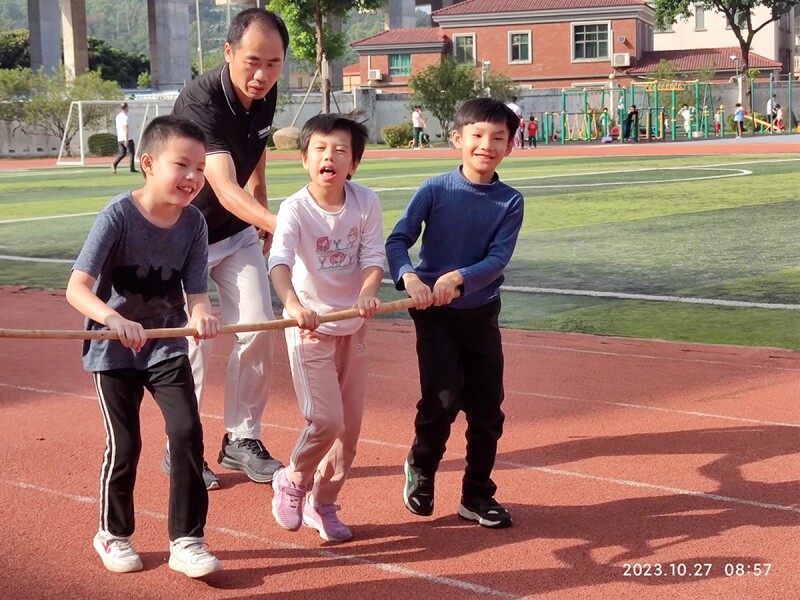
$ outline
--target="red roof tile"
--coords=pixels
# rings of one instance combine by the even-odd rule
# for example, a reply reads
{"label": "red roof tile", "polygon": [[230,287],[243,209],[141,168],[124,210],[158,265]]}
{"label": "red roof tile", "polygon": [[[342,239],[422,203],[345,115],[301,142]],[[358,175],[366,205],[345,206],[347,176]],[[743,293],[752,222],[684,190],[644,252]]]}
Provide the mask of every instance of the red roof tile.
{"label": "red roof tile", "polygon": [[442,16],[481,14],[493,14],[515,12],[528,12],[542,10],[564,10],[582,8],[592,8],[639,5],[647,4],[646,0],[467,0],[433,12],[433,17]]}
{"label": "red roof tile", "polygon": [[444,43],[446,38],[441,28],[434,28],[400,29],[387,30],[350,44],[354,47],[396,45],[431,44],[440,43]]}
{"label": "red roof tile", "polygon": [[[671,62],[677,72],[689,72],[711,68],[717,71],[736,71],[741,68],[743,63],[741,49],[737,47],[705,49],[693,49],[645,52],[639,60],[636,66],[626,70],[627,74],[633,75],[650,73],[656,70],[661,60],[667,60]],[[781,63],[766,58],[750,51],[749,58],[749,68],[764,69],[778,69],[782,67]],[[737,60],[732,60],[730,56],[736,56]]]}

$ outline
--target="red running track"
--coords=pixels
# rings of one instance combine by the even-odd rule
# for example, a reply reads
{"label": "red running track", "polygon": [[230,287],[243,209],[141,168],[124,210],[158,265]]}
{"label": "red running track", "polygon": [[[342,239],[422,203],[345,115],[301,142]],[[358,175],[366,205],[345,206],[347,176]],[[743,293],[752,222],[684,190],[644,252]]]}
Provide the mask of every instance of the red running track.
{"label": "red running track", "polygon": [[[800,354],[787,351],[504,330],[507,365],[507,424],[497,463],[498,498],[514,512],[514,528],[494,532],[460,520],[455,516],[463,458],[463,419],[456,426],[437,483],[436,513],[430,518],[413,517],[402,505],[402,463],[409,443],[418,383],[410,322],[382,319],[370,323],[370,397],[356,464],[341,496],[342,518],[354,528],[355,540],[341,545],[326,544],[310,529],[292,533],[275,525],[270,512],[271,488],[220,468],[222,489],[211,492],[207,538],[226,570],[197,582],[168,569],[166,523],[167,481],[158,468],[163,446],[163,422],[151,398],[142,405],[144,446],[137,486],[137,531],[133,539],[146,567],[141,573],[123,575],[106,572],[90,544],[97,525],[98,473],[105,439],[90,377],[80,368],[80,342],[0,339],[0,504],[0,595],[6,600],[97,597],[154,599],[311,598],[405,598],[690,599],[782,599],[800,597],[800,557],[796,549],[800,527],[800,407]],[[80,328],[81,320],[58,292],[0,287],[0,328]],[[275,456],[287,458],[302,425],[291,389],[285,348],[277,348],[273,392],[264,423],[264,439]],[[222,434],[220,385],[231,338],[221,338],[215,347],[216,362],[203,411],[207,457],[213,464]]]}

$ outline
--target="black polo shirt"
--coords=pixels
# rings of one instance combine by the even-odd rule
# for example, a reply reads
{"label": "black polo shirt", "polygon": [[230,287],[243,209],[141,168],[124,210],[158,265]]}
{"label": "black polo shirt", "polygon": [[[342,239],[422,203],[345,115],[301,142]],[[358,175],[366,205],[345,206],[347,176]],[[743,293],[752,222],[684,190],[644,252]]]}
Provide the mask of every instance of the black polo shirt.
{"label": "black polo shirt", "polygon": [[[273,87],[264,99],[254,101],[249,111],[245,110],[234,90],[229,74],[229,67],[226,63],[197,78],[182,90],[173,107],[173,114],[193,120],[203,131],[207,139],[207,154],[229,153],[235,166],[237,183],[243,188],[253,173],[264,151],[271,128],[276,107],[277,85]],[[204,187],[193,202],[205,216],[208,227],[209,243],[214,243],[234,235],[250,226],[223,207],[207,181]]]}

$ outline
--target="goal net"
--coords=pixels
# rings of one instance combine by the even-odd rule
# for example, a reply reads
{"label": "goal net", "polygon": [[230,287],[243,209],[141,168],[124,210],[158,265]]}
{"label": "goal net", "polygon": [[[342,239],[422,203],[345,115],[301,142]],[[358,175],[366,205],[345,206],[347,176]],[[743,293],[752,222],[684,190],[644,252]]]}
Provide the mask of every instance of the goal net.
{"label": "goal net", "polygon": [[[72,101],[60,145],[56,165],[82,166],[91,163],[105,163],[117,153],[118,145],[116,133],[115,117],[119,113],[121,101]],[[150,121],[157,116],[171,113],[174,101],[174,97],[155,100],[127,100],[130,132],[135,143],[137,155],[143,130]],[[105,161],[100,157],[106,157]]]}

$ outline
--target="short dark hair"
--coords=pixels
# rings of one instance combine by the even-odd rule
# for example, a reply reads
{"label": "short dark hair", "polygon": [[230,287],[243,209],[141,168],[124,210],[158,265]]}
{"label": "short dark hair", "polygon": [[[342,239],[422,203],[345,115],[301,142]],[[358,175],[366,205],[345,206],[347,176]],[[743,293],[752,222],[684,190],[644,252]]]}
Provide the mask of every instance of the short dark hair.
{"label": "short dark hair", "polygon": [[125,102],[124,102],[120,104],[120,109],[128,109],[128,104]]}
{"label": "short dark hair", "polygon": [[507,106],[501,101],[490,98],[474,98],[463,103],[456,112],[454,119],[454,129],[460,133],[464,126],[480,122],[499,123],[506,125],[509,133],[509,141],[513,138],[520,126],[520,118]]}
{"label": "short dark hair", "polygon": [[307,155],[311,137],[315,134],[325,135],[337,131],[350,132],[353,158],[355,162],[360,162],[363,155],[369,133],[367,127],[356,119],[360,117],[360,113],[338,114],[332,113],[330,114],[319,114],[306,121],[302,129],[300,139],[300,149],[303,156]]}
{"label": "short dark hair", "polygon": [[285,54],[289,45],[289,34],[286,26],[282,18],[275,13],[261,8],[251,8],[240,12],[231,20],[226,41],[231,47],[236,48],[239,44],[248,27],[254,23],[258,23],[266,27],[275,29],[280,36],[283,44]]}
{"label": "short dark hair", "polygon": [[162,152],[171,139],[177,137],[182,137],[197,141],[206,146],[206,138],[200,127],[193,122],[185,118],[170,114],[154,118],[147,126],[142,135],[140,146],[140,153],[147,153],[153,155],[157,155]]}

